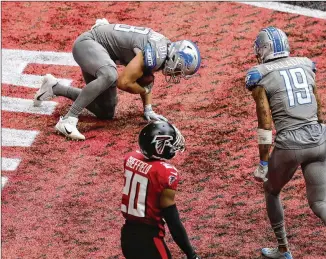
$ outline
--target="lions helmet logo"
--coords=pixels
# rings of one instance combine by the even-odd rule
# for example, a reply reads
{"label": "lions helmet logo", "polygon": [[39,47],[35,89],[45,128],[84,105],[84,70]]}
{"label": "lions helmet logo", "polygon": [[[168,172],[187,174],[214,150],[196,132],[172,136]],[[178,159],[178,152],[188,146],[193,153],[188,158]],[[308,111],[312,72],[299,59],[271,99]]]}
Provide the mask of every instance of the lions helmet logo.
{"label": "lions helmet logo", "polygon": [[173,140],[173,137],[168,135],[156,135],[153,140],[152,143],[155,143],[155,147],[157,154],[162,154],[166,145],[170,143],[171,140]]}

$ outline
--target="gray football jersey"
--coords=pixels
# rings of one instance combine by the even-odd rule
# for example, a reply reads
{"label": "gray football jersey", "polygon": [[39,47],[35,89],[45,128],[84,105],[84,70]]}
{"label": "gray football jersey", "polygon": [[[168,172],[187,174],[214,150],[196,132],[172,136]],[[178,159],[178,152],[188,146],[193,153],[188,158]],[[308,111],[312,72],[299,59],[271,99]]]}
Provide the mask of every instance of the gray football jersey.
{"label": "gray football jersey", "polygon": [[143,27],[138,27],[122,24],[106,24],[104,25],[97,26],[90,31],[93,35],[96,41],[102,45],[106,49],[113,60],[123,65],[127,65],[135,56],[135,48],[139,49],[143,52],[146,71],[147,70],[155,71],[160,69],[166,60],[168,47],[170,40],[161,34],[156,32],[149,28]]}
{"label": "gray football jersey", "polygon": [[[319,132],[315,132],[314,137],[300,137],[301,132],[299,129],[305,127],[305,133],[307,130],[306,126],[318,124],[317,111],[317,104],[313,89],[315,86],[315,72],[316,70],[315,63],[305,57],[288,57],[279,59],[253,67],[248,71],[246,79],[246,86],[249,90],[258,85],[264,87],[266,92],[277,134],[275,141],[276,145],[281,148],[299,148],[303,146],[312,143],[316,145],[323,138],[325,138],[325,128],[321,128]],[[285,131],[291,131],[291,134],[286,134]],[[286,138],[282,137],[286,135]]]}

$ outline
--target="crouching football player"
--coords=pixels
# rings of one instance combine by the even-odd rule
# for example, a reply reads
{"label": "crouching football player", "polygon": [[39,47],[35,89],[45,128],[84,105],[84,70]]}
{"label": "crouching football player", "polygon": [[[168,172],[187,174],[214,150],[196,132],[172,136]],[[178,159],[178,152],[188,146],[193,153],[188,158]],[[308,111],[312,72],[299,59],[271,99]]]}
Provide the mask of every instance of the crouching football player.
{"label": "crouching football player", "polygon": [[175,242],[189,258],[195,259],[200,257],[195,252],[190,243],[185,229],[180,220],[175,201],[175,195],[179,177],[177,169],[165,161],[173,158],[178,151],[184,151],[184,138],[176,127],[169,123],[164,121],[154,121],[144,127],[139,134],[139,140],[140,152],[136,151],[128,154],[125,159],[124,164],[124,171],[125,181],[123,192],[121,210],[126,221],[121,230],[121,244],[123,255],[128,259],[167,259],[172,258],[169,250],[164,240],[165,233],[164,224],[166,223]]}

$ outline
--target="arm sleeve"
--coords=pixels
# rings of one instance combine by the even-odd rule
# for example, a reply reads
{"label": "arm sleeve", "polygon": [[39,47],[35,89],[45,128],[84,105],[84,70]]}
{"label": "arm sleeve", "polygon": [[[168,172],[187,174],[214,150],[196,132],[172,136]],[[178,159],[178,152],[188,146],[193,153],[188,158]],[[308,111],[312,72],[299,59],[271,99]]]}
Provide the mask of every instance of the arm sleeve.
{"label": "arm sleeve", "polygon": [[175,242],[180,248],[187,256],[188,258],[192,258],[195,254],[195,253],[190,243],[188,236],[184,227],[180,219],[178,211],[176,206],[174,203],[174,205],[167,207],[162,210],[163,216],[166,222],[170,232]]}

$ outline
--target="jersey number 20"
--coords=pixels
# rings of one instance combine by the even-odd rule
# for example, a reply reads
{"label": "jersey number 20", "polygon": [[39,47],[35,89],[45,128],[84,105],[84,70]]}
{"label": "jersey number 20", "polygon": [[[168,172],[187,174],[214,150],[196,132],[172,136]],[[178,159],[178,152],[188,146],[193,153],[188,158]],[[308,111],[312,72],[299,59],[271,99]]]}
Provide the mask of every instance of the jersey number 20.
{"label": "jersey number 20", "polygon": [[296,104],[300,104],[299,105],[311,103],[312,101],[311,95],[307,78],[305,73],[303,69],[301,68],[294,68],[292,69],[279,71],[281,76],[283,77],[286,88],[290,107],[296,106]]}
{"label": "jersey number 20", "polygon": [[134,174],[132,171],[126,170],[124,175],[126,178],[125,185],[123,189],[123,194],[128,195],[129,193],[129,200],[128,205],[122,204],[120,209],[124,212],[137,217],[145,217],[146,197],[148,181],[148,178],[145,177],[138,174]]}

